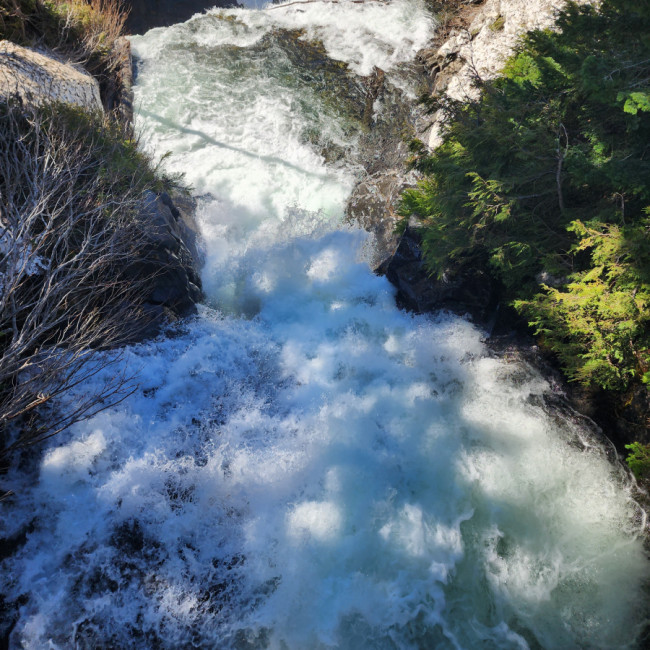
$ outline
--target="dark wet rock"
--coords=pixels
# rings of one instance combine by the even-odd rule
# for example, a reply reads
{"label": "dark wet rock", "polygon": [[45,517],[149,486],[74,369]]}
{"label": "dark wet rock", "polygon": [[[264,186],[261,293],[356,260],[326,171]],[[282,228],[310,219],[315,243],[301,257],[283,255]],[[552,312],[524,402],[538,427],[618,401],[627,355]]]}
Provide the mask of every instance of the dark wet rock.
{"label": "dark wet rock", "polygon": [[237,2],[233,0],[125,0],[125,4],[130,10],[129,16],[126,23],[126,28],[129,33],[143,33],[155,27],[163,27],[186,21],[195,14],[214,7],[224,8],[238,6]]}
{"label": "dark wet rock", "polygon": [[[291,83],[317,93],[323,101],[325,110],[331,110],[333,114],[343,119],[344,128],[352,135],[363,128],[363,121],[366,108],[368,92],[365,78],[354,74],[346,63],[330,58],[323,43],[318,40],[304,40],[305,32],[299,29],[276,29],[262,37],[258,43],[248,49],[251,56],[258,57],[262,54],[275,57],[276,63],[283,59],[288,63],[287,67],[278,65],[278,82],[285,83],[289,75],[294,78]],[[319,142],[315,140],[314,144],[318,146]]]}
{"label": "dark wet rock", "polygon": [[142,302],[148,325],[143,334],[143,338],[156,334],[165,322],[194,313],[197,304],[202,298],[201,281],[198,270],[203,262],[198,244],[197,230],[192,217],[194,205],[192,198],[180,196],[173,199],[166,193],[157,194],[150,191],[144,197],[140,217],[148,241],[129,271],[134,279],[147,278],[147,288]]}
{"label": "dark wet rock", "polygon": [[12,647],[11,640],[11,633],[19,619],[19,608],[27,604],[28,600],[26,595],[21,596],[14,602],[7,601],[4,595],[0,594],[0,648],[4,649]]}
{"label": "dark wet rock", "polygon": [[200,269],[205,261],[203,252],[199,244],[200,240],[200,231],[194,217],[197,206],[197,199],[187,194],[178,194],[172,198],[164,192],[161,196],[161,200],[167,204],[176,220],[176,224],[180,230],[181,238],[184,244],[191,256],[194,269]]}
{"label": "dark wet rock", "polygon": [[395,253],[401,236],[394,231],[401,218],[396,212],[401,193],[406,188],[412,186],[409,177],[401,170],[393,169],[371,175],[366,178],[355,187],[348,201],[346,212],[347,219],[370,233],[374,236],[373,248],[370,263],[371,267],[376,268]]}
{"label": "dark wet rock", "polygon": [[[360,134],[355,149],[348,157],[365,170],[350,196],[346,208],[346,217],[349,222],[362,228],[374,236],[374,244],[369,263],[376,269],[395,252],[401,236],[394,231],[401,218],[398,214],[398,207],[402,191],[415,185],[418,175],[407,166],[410,151],[408,143],[416,134],[424,109],[410,96],[387,80],[383,71],[376,67],[372,74],[363,78],[364,100]],[[407,64],[400,67],[399,76],[415,89],[425,77],[424,68],[416,64]]]}
{"label": "dark wet rock", "polygon": [[32,521],[25,526],[7,537],[0,538],[0,560],[3,560],[11,556],[26,543],[28,535],[34,531],[34,522]]}
{"label": "dark wet rock", "polygon": [[643,444],[650,444],[650,392],[645,384],[635,384],[623,393],[596,391],[588,395],[591,407],[594,413],[594,417],[603,427],[622,453],[625,454],[623,445],[639,442]]}
{"label": "dark wet rock", "polygon": [[384,87],[385,77],[385,72],[381,69],[375,66],[372,73],[363,81],[366,88],[366,93],[364,111],[362,121],[367,128],[371,128],[373,123],[374,109],[374,105]]}
{"label": "dark wet rock", "polygon": [[407,227],[400,240],[395,254],[383,263],[377,271],[385,276],[398,289],[397,298],[398,304],[402,307],[418,313],[424,313],[442,309],[447,309],[461,315],[468,315],[475,323],[491,328],[497,315],[499,292],[496,283],[484,270],[465,266],[458,270],[446,272],[440,280],[430,275],[423,262],[421,246],[422,241],[420,228],[411,225]]}
{"label": "dark wet rock", "polygon": [[[425,109],[399,88],[386,81],[377,68],[372,74],[364,79],[365,94],[363,115],[366,122],[358,144],[357,161],[371,175],[399,169],[407,176],[407,160],[410,156],[409,141],[416,136],[416,128]],[[417,86],[424,76],[423,67],[413,64],[401,66],[400,76],[413,87]]]}
{"label": "dark wet rock", "polygon": [[[319,95],[323,103],[323,111],[328,114],[342,127],[350,145],[342,149],[317,128],[312,131],[306,130],[302,135],[330,162],[343,158],[349,163],[360,165],[369,175],[403,167],[409,153],[407,141],[416,134],[413,125],[416,113],[422,110],[411,96],[387,80],[384,71],[376,67],[369,76],[359,76],[344,62],[330,58],[323,44],[320,40],[306,40],[304,30],[278,28],[266,34],[255,44],[244,51],[236,46],[220,48],[220,56],[226,60],[232,59],[232,67],[241,66],[244,61],[251,67],[255,67],[260,58],[272,57],[276,63],[269,74],[276,75],[279,86],[289,83]],[[398,73],[406,85],[406,80],[414,86],[425,76],[423,67],[415,64],[403,64]],[[224,20],[219,16],[215,15],[206,20]]]}
{"label": "dark wet rock", "polygon": [[100,89],[103,106],[105,111],[113,115],[124,127],[131,128],[133,121],[133,103],[134,97],[132,88],[133,84],[133,71],[130,41],[123,37],[116,40],[114,48],[117,56],[117,64],[113,74],[100,80]]}

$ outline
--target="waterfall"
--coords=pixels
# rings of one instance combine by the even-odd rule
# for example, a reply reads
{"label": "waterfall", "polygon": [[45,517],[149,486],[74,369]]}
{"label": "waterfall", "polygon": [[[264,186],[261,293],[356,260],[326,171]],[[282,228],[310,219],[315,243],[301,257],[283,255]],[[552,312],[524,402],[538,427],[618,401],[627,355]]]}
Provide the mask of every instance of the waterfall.
{"label": "waterfall", "polygon": [[[644,514],[632,499],[628,479],[589,429],[544,405],[549,387],[533,368],[491,355],[480,330],[462,318],[443,313],[419,317],[396,309],[393,288],[363,262],[368,235],[344,223],[345,202],[362,172],[358,146],[365,130],[352,99],[375,66],[386,72],[386,83],[407,97],[417,96],[407,66],[435,29],[423,0],[293,3],[261,9],[215,10],[179,25],[135,37],[137,126],[146,149],[165,157],[166,172],[182,172],[195,193],[206,258],[203,277],[207,298],[197,317],[169,328],[165,336],[127,348],[121,362],[126,372],[138,372],[139,389],[125,401],[48,442],[33,482],[16,470],[8,477],[17,496],[5,507],[4,537],[27,530],[24,544],[2,562],[4,601],[20,604],[20,616],[11,636],[12,647],[193,647],[255,649],[633,648],[644,626],[649,565],[643,546]],[[374,119],[386,108],[376,101]]]}

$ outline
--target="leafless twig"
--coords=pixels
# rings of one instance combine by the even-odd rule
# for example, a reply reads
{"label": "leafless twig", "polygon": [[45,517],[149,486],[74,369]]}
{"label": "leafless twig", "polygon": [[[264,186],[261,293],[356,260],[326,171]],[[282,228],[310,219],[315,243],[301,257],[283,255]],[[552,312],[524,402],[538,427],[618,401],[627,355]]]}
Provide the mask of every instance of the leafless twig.
{"label": "leafless twig", "polygon": [[36,111],[3,107],[0,111],[0,301],[0,458],[19,446],[32,445],[124,398],[132,388],[131,378],[120,371],[104,382],[93,381],[94,389],[81,395],[73,407],[59,414],[51,409],[54,400],[72,389],[84,385],[119,358],[119,353],[107,353],[132,338],[135,331],[145,325],[139,298],[148,279],[135,277],[129,270],[142,250],[146,235],[137,218],[142,193],[135,176],[110,176],[95,148],[99,143],[79,137],[72,129],[49,126]]}

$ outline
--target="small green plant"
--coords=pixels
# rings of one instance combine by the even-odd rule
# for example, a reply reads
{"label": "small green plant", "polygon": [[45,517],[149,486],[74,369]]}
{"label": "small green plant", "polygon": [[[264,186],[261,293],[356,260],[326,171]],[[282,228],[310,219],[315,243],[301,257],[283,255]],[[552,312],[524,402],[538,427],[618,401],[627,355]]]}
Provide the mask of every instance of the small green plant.
{"label": "small green plant", "polygon": [[627,457],[626,462],[638,480],[650,478],[650,445],[645,445],[638,442],[633,443],[624,447],[631,452]]}
{"label": "small green plant", "polygon": [[505,23],[505,18],[501,15],[500,15],[490,24],[489,29],[494,32],[495,32],[503,30]]}

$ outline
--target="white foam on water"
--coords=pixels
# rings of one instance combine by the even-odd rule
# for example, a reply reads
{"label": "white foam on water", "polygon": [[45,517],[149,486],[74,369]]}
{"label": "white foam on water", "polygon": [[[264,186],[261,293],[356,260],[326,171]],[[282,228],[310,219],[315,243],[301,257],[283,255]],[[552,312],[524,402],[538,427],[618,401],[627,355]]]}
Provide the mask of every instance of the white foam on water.
{"label": "white foam on water", "polygon": [[271,31],[280,28],[304,31],[302,39],[322,42],[330,58],[349,64],[351,70],[360,75],[370,75],[375,67],[389,71],[399,64],[410,61],[431,40],[435,22],[422,0],[369,0],[365,2],[354,0],[287,2],[272,5],[249,0],[242,3],[257,11],[213,8],[206,14],[197,15],[181,27],[150,30],[144,39],[135,37],[140,53],[146,53],[140,47],[144,40],[147,56],[151,57],[162,52],[166,46],[177,44],[182,35],[189,36],[197,46],[231,45],[239,47],[250,47]]}
{"label": "white foam on water", "polygon": [[252,31],[263,24],[290,29],[305,29],[304,39],[322,41],[330,57],[347,63],[355,73],[368,76],[376,66],[387,72],[400,63],[412,60],[418,51],[424,47],[431,38],[434,22],[426,12],[424,2],[405,0],[394,0],[390,2],[371,2],[359,3],[346,0],[342,2],[319,2],[300,4],[288,2],[270,7],[262,12],[250,12],[245,15],[245,23]]}
{"label": "white foam on water", "polygon": [[[12,647],[190,647],[303,649],[528,648],[632,648],[645,619],[645,587],[650,573],[641,535],[644,523],[622,474],[582,429],[542,405],[548,385],[531,369],[489,356],[477,329],[462,319],[446,315],[414,317],[395,308],[393,287],[357,260],[366,235],[338,226],[355,170],[327,164],[299,134],[321,101],[304,86],[278,83],[282,60],[261,59],[257,67],[239,50],[226,62],[231,23],[208,16],[134,40],[141,62],[135,97],[153,149],[172,151],[168,168],[183,171],[203,196],[198,210],[206,247],[205,285],[211,305],[166,337],[128,348],[120,364],[139,371],[139,389],[129,399],[50,441],[32,483],[15,469],[4,482],[17,491],[0,524],[5,537],[33,522],[25,544],[2,563],[3,594],[11,601],[27,596],[11,638]],[[405,2],[345,6],[345,12],[412,11]],[[343,138],[344,128],[333,110],[318,117],[332,139]],[[321,29],[323,8],[303,7],[305,23]],[[236,25],[263,21],[253,12],[232,10]],[[249,67],[237,71],[229,67],[239,56]]]}
{"label": "white foam on water", "polygon": [[23,550],[6,565],[14,579],[10,594],[30,593],[31,600],[23,610],[19,638],[29,647],[45,647],[51,640],[65,647],[84,638],[74,627],[89,620],[117,645],[139,644],[130,629],[154,632],[168,648],[199,639],[208,646],[231,647],[247,637],[254,647],[290,648],[425,647],[526,647],[532,633],[544,647],[607,647],[632,641],[646,563],[633,519],[635,508],[602,452],[570,449],[571,425],[559,426],[527,398],[548,389],[537,377],[513,378],[507,363],[485,357],[479,331],[457,317],[413,318],[394,309],[390,287],[348,258],[339,275],[315,280],[309,271],[325,247],[350,246],[355,234],[334,233],[321,240],[297,239],[278,251],[291,265],[289,293],[264,294],[257,319],[222,318],[206,310],[185,334],[131,348],[125,364],[142,366],[142,389],[126,403],[65,434],[44,457],[39,485],[18,495],[14,512],[39,512],[37,527]]}

